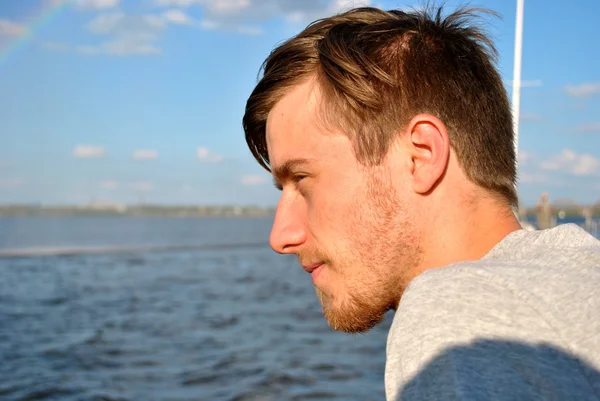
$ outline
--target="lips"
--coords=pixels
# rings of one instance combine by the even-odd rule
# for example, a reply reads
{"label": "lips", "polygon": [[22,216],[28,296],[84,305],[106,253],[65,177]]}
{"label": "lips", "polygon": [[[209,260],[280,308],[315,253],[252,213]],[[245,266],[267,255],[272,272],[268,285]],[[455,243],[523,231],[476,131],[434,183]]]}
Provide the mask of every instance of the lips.
{"label": "lips", "polygon": [[315,263],[304,265],[304,264],[302,265],[303,269],[309,273],[311,273],[319,267],[323,265],[323,262],[315,262]]}

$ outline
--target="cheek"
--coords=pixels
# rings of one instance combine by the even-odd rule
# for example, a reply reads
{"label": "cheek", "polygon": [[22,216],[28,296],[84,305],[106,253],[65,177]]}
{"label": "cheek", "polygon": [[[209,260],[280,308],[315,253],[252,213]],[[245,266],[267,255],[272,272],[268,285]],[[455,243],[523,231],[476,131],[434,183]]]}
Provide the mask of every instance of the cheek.
{"label": "cheek", "polygon": [[308,205],[319,214],[319,217],[325,221],[329,218],[334,223],[341,223],[343,220],[343,216],[347,214],[349,209],[354,206],[356,197],[362,195],[362,191],[357,179],[348,175],[347,174],[331,174],[316,181],[312,189],[307,196]]}
{"label": "cheek", "polygon": [[324,241],[328,242],[322,246],[339,248],[349,237],[354,225],[356,204],[354,200],[355,194],[352,194],[349,187],[336,184],[316,186],[313,192],[306,198],[308,214],[309,225],[321,242]]}
{"label": "cheek", "polygon": [[334,270],[341,275],[349,279],[355,277],[363,276],[365,272],[361,272],[365,256],[374,245],[373,228],[364,216],[369,212],[362,189],[357,187],[352,188],[353,192],[347,187],[341,188],[316,194],[311,200],[312,204],[309,208],[309,227],[316,246],[324,252],[334,265]]}

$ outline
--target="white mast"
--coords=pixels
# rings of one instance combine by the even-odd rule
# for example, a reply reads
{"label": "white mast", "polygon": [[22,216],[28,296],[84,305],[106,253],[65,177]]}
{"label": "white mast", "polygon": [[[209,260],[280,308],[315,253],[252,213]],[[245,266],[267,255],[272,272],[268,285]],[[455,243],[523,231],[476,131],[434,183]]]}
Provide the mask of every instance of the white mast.
{"label": "white mast", "polygon": [[521,77],[522,49],[523,17],[524,0],[517,0],[516,21],[514,59],[514,69],[512,97],[512,106],[514,135],[514,144],[516,157],[517,169],[518,169],[519,132],[520,99]]}

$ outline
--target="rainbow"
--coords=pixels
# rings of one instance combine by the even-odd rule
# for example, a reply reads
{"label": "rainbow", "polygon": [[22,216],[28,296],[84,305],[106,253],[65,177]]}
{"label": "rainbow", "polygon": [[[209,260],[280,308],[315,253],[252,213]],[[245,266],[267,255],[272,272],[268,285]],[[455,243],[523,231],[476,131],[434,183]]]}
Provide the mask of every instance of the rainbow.
{"label": "rainbow", "polygon": [[39,2],[43,4],[31,14],[23,25],[24,27],[23,32],[17,35],[14,40],[9,41],[7,45],[0,49],[0,68],[2,68],[13,55],[20,49],[24,48],[26,44],[33,40],[38,32],[60,13],[70,3],[75,0],[44,0]]}

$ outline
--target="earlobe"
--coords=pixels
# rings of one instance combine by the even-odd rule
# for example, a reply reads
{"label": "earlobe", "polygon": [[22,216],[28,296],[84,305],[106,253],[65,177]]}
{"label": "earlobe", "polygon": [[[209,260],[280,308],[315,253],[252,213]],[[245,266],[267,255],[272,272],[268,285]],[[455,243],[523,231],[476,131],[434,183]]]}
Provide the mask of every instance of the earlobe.
{"label": "earlobe", "polygon": [[443,177],[449,160],[450,146],[447,130],[442,121],[431,115],[425,114],[421,114],[414,117],[409,125],[411,153],[413,162],[412,180],[413,184],[413,188],[417,193],[424,194],[431,192],[437,185]]}

